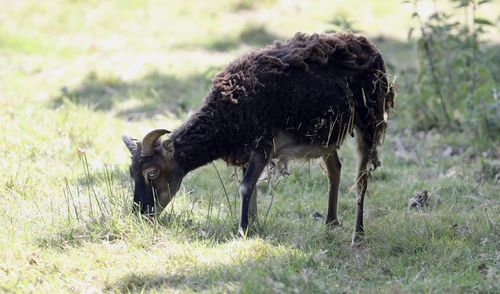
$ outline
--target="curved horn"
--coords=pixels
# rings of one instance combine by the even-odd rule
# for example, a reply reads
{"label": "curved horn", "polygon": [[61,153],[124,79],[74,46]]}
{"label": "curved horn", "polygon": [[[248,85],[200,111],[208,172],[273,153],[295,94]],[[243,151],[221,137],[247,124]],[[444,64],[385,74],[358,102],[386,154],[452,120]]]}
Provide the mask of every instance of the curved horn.
{"label": "curved horn", "polygon": [[152,131],[145,136],[142,141],[141,152],[141,157],[150,156],[154,154],[154,146],[157,141],[162,135],[170,133],[170,131],[163,129],[157,129]]}

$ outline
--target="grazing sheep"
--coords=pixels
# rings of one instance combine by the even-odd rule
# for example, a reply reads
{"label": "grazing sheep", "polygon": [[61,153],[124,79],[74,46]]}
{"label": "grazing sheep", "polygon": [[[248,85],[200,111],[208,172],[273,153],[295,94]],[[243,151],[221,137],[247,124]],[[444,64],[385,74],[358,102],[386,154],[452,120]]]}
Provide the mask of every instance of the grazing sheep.
{"label": "grazing sheep", "polygon": [[322,158],[326,164],[329,182],[329,202],[326,222],[330,225],[338,225],[337,203],[341,166],[337,151],[347,135],[356,132],[359,160],[357,179],[357,199],[355,229],[353,236],[353,245],[358,244],[363,233],[363,204],[369,173],[380,164],[377,154],[377,147],[382,143],[387,124],[388,112],[394,107],[394,89],[386,73],[383,59],[378,50],[363,36],[348,33],[320,34],[308,35],[298,32],[293,38],[284,43],[277,42],[265,48],[247,53],[231,63],[213,79],[212,86],[201,107],[181,126],[170,134],[168,139],[161,141],[160,137],[170,132],[162,129],[151,131],[140,143],[124,135],[123,140],[132,155],[131,175],[135,183],[134,202],[143,213],[161,212],[176,193],[184,176],[189,172],[214,160],[221,158],[230,164],[242,167],[244,175],[240,188],[241,203],[240,232],[246,233],[250,218],[256,214],[256,182],[267,164],[274,158],[283,162],[296,158]]}

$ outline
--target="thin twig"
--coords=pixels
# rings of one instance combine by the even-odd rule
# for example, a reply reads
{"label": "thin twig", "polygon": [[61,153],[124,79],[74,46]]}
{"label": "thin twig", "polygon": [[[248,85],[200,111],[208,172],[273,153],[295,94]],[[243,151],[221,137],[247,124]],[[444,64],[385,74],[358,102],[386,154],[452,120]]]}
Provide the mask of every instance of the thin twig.
{"label": "thin twig", "polygon": [[[437,70],[435,66],[435,62],[433,58],[432,53],[430,46],[430,39],[424,28],[424,24],[420,15],[416,13],[419,22],[423,40],[425,53],[428,60],[431,71],[433,83],[434,85],[434,89],[439,98],[441,107],[446,120],[449,126],[451,121],[447,109],[442,91],[437,73]],[[416,10],[416,3],[415,5],[415,12]]]}
{"label": "thin twig", "polygon": [[472,81],[470,93],[472,95],[475,93],[477,81],[477,71],[476,66],[477,44],[477,40],[476,19],[475,21],[476,13],[476,4],[475,0],[473,0],[472,2],[471,0],[472,8],[472,50],[471,71],[471,79]]}

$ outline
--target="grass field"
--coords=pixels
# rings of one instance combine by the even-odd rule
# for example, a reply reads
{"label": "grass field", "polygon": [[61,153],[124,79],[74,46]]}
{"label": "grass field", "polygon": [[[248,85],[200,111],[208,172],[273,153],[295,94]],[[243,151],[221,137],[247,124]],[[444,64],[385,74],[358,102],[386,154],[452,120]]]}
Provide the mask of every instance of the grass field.
{"label": "grass field", "polygon": [[[0,292],[164,292],[321,293],[367,292],[398,293],[430,292],[437,293],[498,293],[500,289],[500,139],[480,148],[459,132],[415,131],[403,107],[395,111],[381,156],[382,165],[374,174],[369,184],[365,215],[366,236],[362,250],[354,250],[349,246],[354,221],[355,195],[349,189],[354,182],[356,159],[352,140],[340,149],[343,166],[339,211],[342,227],[332,230],[311,215],[325,212],[327,203],[327,179],[318,161],[292,163],[289,177],[275,178],[259,187],[259,221],[252,236],[243,239],[237,235],[239,173],[219,161],[189,174],[174,201],[153,224],[130,213],[132,188],[128,173],[129,155],[119,136],[125,133],[139,138],[153,128],[176,128],[201,101],[210,86],[210,78],[238,54],[290,36],[296,31],[317,32],[335,29],[332,20],[339,16],[351,20],[356,28],[372,37],[388,61],[392,72],[401,81],[397,107],[406,103],[405,84],[412,83],[418,63],[414,45],[405,39],[411,24],[411,8],[397,1],[258,1],[149,1],[141,0],[91,1],[12,1],[0,0],[0,215]],[[408,210],[408,200],[421,190],[430,190],[430,205],[422,210]],[[481,12],[491,16],[500,11],[498,2]],[[499,42],[498,34],[490,40]]]}

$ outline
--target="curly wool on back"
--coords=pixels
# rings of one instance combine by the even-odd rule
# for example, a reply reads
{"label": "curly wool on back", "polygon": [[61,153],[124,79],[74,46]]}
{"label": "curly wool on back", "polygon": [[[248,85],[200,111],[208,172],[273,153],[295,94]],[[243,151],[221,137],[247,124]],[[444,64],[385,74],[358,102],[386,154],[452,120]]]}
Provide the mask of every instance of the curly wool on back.
{"label": "curly wool on back", "polygon": [[192,170],[219,157],[234,165],[244,165],[248,160],[251,149],[259,149],[269,155],[273,147],[273,139],[278,131],[285,130],[303,144],[339,147],[347,134],[358,133],[358,140],[363,140],[371,164],[375,169],[379,164],[376,147],[381,144],[386,130],[387,113],[394,107],[394,87],[388,78],[382,57],[377,49],[365,37],[347,33],[309,35],[298,33],[285,43],[276,42],[272,45],[249,53],[235,60],[213,79],[212,86],[200,109],[192,115],[188,121],[171,135],[175,151],[175,159],[186,172]]}

